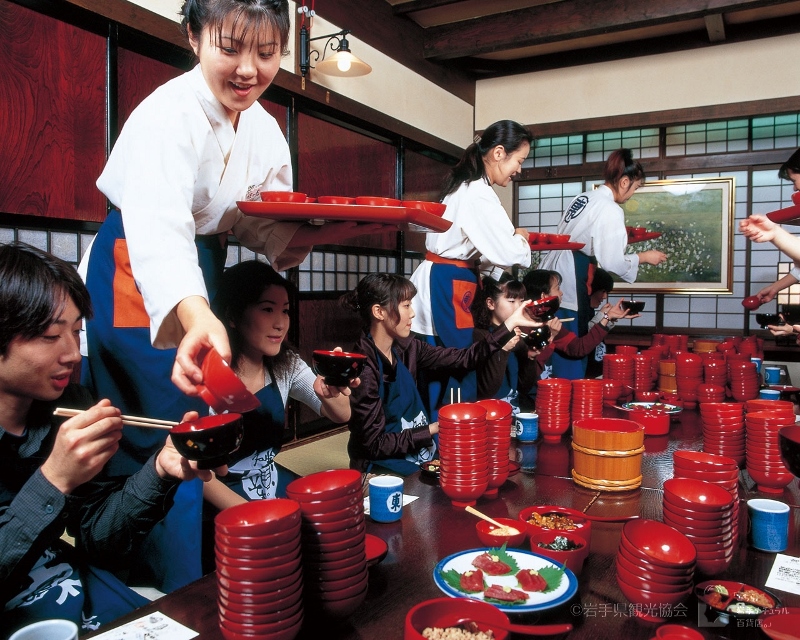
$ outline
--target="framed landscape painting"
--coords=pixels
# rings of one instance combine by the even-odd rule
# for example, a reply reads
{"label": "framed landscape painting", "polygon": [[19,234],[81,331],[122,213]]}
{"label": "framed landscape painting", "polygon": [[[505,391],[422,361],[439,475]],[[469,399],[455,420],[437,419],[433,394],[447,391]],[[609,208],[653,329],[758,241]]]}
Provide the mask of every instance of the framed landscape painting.
{"label": "framed landscape painting", "polygon": [[733,221],[734,217],[734,178],[660,180],[647,182],[623,206],[626,226],[644,228],[649,232],[661,233],[659,238],[629,243],[626,253],[638,253],[650,249],[657,249],[667,254],[667,261],[658,266],[640,265],[636,282],[631,284],[615,279],[614,292],[677,293],[732,294]]}

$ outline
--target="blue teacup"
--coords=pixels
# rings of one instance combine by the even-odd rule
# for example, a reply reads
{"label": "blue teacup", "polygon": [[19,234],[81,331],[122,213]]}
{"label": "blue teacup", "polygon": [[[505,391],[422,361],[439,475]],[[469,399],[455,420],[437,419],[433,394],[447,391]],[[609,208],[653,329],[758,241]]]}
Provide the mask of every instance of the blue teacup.
{"label": "blue teacup", "polygon": [[518,413],[515,419],[515,427],[516,425],[515,437],[521,442],[534,442],[538,437],[538,414],[534,413]]}
{"label": "blue teacup", "polygon": [[789,518],[790,510],[789,506],[779,501],[761,498],[748,500],[747,504],[750,521],[750,542],[753,547],[762,551],[774,553],[784,551],[788,545]]}
{"label": "blue teacup", "polygon": [[774,385],[780,384],[782,371],[780,367],[768,366],[763,367],[765,384]]}
{"label": "blue teacup", "polygon": [[380,475],[369,479],[369,502],[370,516],[374,521],[387,523],[399,520],[402,516],[403,498],[403,478],[389,475]]}
{"label": "blue teacup", "polygon": [[779,390],[774,389],[759,389],[759,398],[766,400],[779,400],[781,395]]}

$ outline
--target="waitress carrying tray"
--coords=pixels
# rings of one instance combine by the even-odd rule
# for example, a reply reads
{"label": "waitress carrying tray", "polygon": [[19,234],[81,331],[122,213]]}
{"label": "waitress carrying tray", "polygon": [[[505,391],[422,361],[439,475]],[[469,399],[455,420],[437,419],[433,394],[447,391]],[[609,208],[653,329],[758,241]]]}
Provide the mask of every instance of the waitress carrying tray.
{"label": "waitress carrying tray", "polygon": [[240,201],[236,204],[244,214],[284,221],[307,222],[313,224],[348,221],[362,223],[377,223],[397,225],[404,230],[426,233],[447,231],[453,223],[441,217],[418,208],[399,206],[389,206],[346,204],[327,204],[311,202],[292,203],[285,202]]}

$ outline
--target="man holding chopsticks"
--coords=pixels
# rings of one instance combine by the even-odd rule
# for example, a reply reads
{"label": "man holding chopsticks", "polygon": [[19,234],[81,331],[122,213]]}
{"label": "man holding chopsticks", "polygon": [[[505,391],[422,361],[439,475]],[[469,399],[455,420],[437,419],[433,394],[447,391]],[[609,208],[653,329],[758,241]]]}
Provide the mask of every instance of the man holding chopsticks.
{"label": "man holding chopsticks", "polygon": [[[74,267],[33,247],[19,243],[0,246],[0,593],[4,607],[0,626],[7,632],[40,619],[63,618],[75,621],[84,631],[94,629],[147,602],[108,571],[124,570],[142,538],[168,511],[179,482],[197,477],[210,481],[212,471],[200,471],[174,449],[169,440],[138,472],[125,480],[104,478],[103,467],[117,450],[122,431],[121,412],[106,399],[96,403],[85,389],[70,382],[75,367],[81,360],[78,341],[82,320],[92,314],[89,294]],[[52,416],[57,403],[86,410],[66,420]],[[66,529],[76,539],[73,547],[61,538]],[[184,419],[197,418],[194,411]]]}

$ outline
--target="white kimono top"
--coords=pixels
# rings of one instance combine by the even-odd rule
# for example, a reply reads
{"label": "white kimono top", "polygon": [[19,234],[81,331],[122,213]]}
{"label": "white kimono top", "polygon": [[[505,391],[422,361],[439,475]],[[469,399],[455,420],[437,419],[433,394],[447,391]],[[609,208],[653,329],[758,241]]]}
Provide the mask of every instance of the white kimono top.
{"label": "white kimono top", "polygon": [[[485,179],[479,179],[461,185],[455,192],[445,197],[443,201],[447,207],[443,217],[454,224],[445,232],[428,234],[426,240],[426,250],[444,258],[469,261],[480,257],[482,273],[498,279],[504,269],[517,265],[527,268],[531,263],[531,250],[525,238],[515,234],[515,229],[496,193]],[[411,304],[416,314],[412,322],[412,330],[423,335],[437,335],[433,324],[430,300],[430,271],[432,262],[425,260],[417,268],[411,278],[418,291]]]}
{"label": "white kimono top", "polygon": [[[184,333],[173,310],[179,302],[190,296],[208,297],[194,242],[195,235],[212,235],[232,231],[243,245],[265,256],[278,271],[299,264],[312,247],[286,249],[299,225],[243,215],[235,203],[240,200],[259,200],[261,190],[292,190],[292,174],[289,148],[276,120],[257,102],[240,114],[236,131],[223,107],[206,84],[199,66],[159,87],[136,108],[124,126],[96,185],[121,212],[133,274],[150,318],[151,342],[158,348],[176,347]],[[89,250],[81,264],[84,277]]]}
{"label": "white kimono top", "polygon": [[[609,187],[602,185],[596,189],[584,193],[574,198],[565,212],[558,226],[557,234],[569,234],[572,242],[586,244],[580,251],[589,256],[595,256],[600,267],[617,275],[625,281],[630,283],[635,281],[638,273],[639,259],[636,254],[625,254],[628,239],[623,210],[614,200],[613,192]],[[577,311],[578,307],[575,267],[572,251],[554,251],[546,253],[539,268],[557,271],[563,278],[562,286],[563,296],[560,307]]]}

